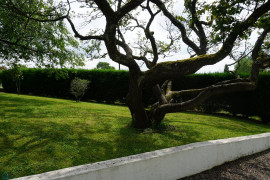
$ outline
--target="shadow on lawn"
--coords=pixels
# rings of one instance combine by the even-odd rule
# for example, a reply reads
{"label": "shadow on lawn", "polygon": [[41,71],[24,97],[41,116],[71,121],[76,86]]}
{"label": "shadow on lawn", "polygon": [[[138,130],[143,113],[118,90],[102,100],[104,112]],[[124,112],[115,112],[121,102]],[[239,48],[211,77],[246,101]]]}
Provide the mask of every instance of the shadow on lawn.
{"label": "shadow on lawn", "polygon": [[[117,114],[111,114],[105,109],[101,111],[96,109],[92,112],[82,111],[83,115],[79,114],[76,118],[81,120],[72,121],[72,117],[77,116],[75,106],[71,113],[66,116],[62,116],[64,112],[45,107],[50,105],[54,105],[62,102],[46,101],[28,98],[12,97],[1,96],[0,108],[6,109],[4,113],[0,111],[4,116],[0,122],[0,173],[6,171],[9,175],[12,178],[45,172],[68,167],[96,162],[126,156],[141,153],[183,144],[187,144],[200,141],[199,137],[201,134],[196,127],[185,126],[186,123],[194,123],[187,121],[181,121],[180,125],[176,130],[159,133],[154,133],[146,134],[131,128],[125,127],[131,120],[131,118]],[[197,122],[193,124],[211,125],[219,128],[234,129],[233,127],[218,127],[222,125],[216,123],[215,125],[201,122]],[[55,116],[60,114],[63,121],[53,121]],[[42,110],[35,112],[35,108],[42,106]],[[82,120],[86,116],[92,117]],[[238,121],[233,118],[229,121]]]}
{"label": "shadow on lawn", "polygon": [[208,113],[192,111],[187,111],[189,112],[183,112],[187,114],[197,115],[212,116],[224,118],[235,121],[236,121],[240,122],[238,121],[248,122],[256,124],[266,124],[261,121],[257,119],[250,117],[245,117],[240,115],[234,116],[232,114],[226,113]]}
{"label": "shadow on lawn", "polygon": [[36,122],[18,121],[16,123],[12,122],[0,122],[0,140],[1,151],[0,158],[1,162],[0,167],[0,172],[7,171],[12,178],[17,177],[40,173],[53,170],[76,165],[103,160],[102,155],[97,151],[107,154],[111,154],[112,147],[109,143],[95,140],[91,138],[92,132],[83,130],[75,133],[71,125],[49,122],[34,121]]}
{"label": "shadow on lawn", "polygon": [[[134,129],[121,126],[116,129],[113,128],[110,121],[95,122],[101,124],[102,128],[96,129],[94,125],[88,125],[81,123],[74,125],[66,123],[47,122],[39,121],[32,121],[27,119],[14,121],[13,120],[0,122],[0,144],[1,148],[0,159],[0,172],[7,171],[12,178],[45,172],[68,167],[96,162],[116,158],[155,150],[165,148],[170,146],[166,139],[157,141],[155,134],[143,134]],[[159,136],[168,136],[166,138],[181,139],[181,135],[175,135],[171,132],[167,132]],[[188,137],[197,137],[197,132],[189,131]],[[196,139],[189,138],[189,141],[183,139],[183,143],[196,142]],[[117,120],[126,122],[128,118],[122,117]]]}
{"label": "shadow on lawn", "polygon": [[[181,124],[185,124],[200,125],[212,127],[219,129],[230,131],[235,131],[243,133],[252,134],[259,134],[258,129],[264,129],[264,130],[261,131],[261,133],[265,132],[265,129],[268,125],[270,129],[270,125],[265,124],[260,121],[254,119],[241,117],[243,118],[241,118],[232,116],[228,114],[219,114],[217,113],[213,114],[209,114],[197,112],[185,112],[185,114],[204,116],[208,118],[215,117],[219,117],[223,119],[222,121],[214,120],[216,121],[203,121],[199,122],[185,121],[181,121]],[[179,122],[177,121],[169,121],[172,122]],[[253,129],[250,128],[252,127]]]}
{"label": "shadow on lawn", "polygon": [[[38,100],[33,98],[33,100],[30,95],[29,97],[31,98],[27,99],[21,96],[17,95],[9,96],[5,96],[5,94],[0,96],[0,107],[12,107],[29,106],[38,106],[42,105],[43,106],[55,104],[55,103],[52,99],[52,101],[47,100]],[[56,103],[61,103],[62,102],[58,102]],[[13,103],[10,103],[11,102]]]}

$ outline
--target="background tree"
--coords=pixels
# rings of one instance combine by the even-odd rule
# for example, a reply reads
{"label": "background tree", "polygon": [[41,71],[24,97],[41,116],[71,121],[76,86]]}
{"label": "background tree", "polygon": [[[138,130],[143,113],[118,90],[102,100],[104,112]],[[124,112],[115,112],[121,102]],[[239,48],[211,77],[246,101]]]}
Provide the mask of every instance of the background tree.
{"label": "background tree", "polygon": [[105,69],[110,70],[114,70],[116,69],[112,66],[110,66],[110,64],[106,62],[99,62],[96,67],[98,69]]}
{"label": "background tree", "polygon": [[[88,10],[86,22],[98,21],[103,18],[105,24],[103,29],[96,29],[93,25],[87,34],[80,33],[69,14],[73,4],[69,0],[59,5],[49,4],[44,1],[39,1],[42,8],[38,6],[32,9],[24,5],[30,6],[35,0],[25,1],[21,4],[16,4],[10,0],[4,0],[8,9],[15,7],[21,11],[10,11],[14,14],[35,23],[43,22],[40,26],[49,28],[48,32],[54,32],[51,36],[57,38],[64,33],[62,20],[66,19],[70,25],[76,38],[87,43],[86,52],[97,57],[107,54],[114,61],[128,67],[130,78],[129,91],[127,97],[127,104],[131,113],[133,126],[137,128],[146,128],[154,124],[159,124],[167,113],[173,113],[192,109],[214,95],[239,91],[250,91],[255,89],[260,68],[269,67],[269,56],[263,48],[267,46],[265,40],[269,32],[269,20],[270,0],[258,0],[254,1],[246,0],[221,0],[210,3],[206,1],[190,0],[184,0],[184,11],[180,13],[173,10],[173,1],[151,0],[94,0],[76,1],[84,8]],[[232,80],[221,82],[205,88],[180,91],[172,91],[172,80],[176,78],[182,78],[187,75],[194,73],[204,66],[214,64],[222,60],[234,51],[235,43],[248,39],[254,29],[257,29],[260,33],[252,51],[253,64],[250,78],[244,79],[239,78]],[[179,52],[179,43],[180,39],[188,48],[190,58],[164,62],[159,62],[160,57],[166,57],[174,52]],[[158,101],[149,109],[145,109],[141,99],[144,87],[152,87]],[[166,33],[158,34],[152,26],[153,22],[160,22],[164,20],[160,17],[166,17]],[[188,94],[194,95],[192,99],[182,102],[175,102],[174,98]],[[100,50],[103,44],[108,51],[101,55]],[[138,35],[134,42],[130,42],[127,38]],[[146,65],[147,71],[140,70],[142,63]],[[138,14],[144,12],[143,17]],[[54,36],[57,32],[59,32],[58,36]],[[164,35],[167,39],[161,39]]]}
{"label": "background tree", "polygon": [[237,73],[237,74],[242,73],[250,73],[252,68],[252,64],[253,62],[251,58],[249,57],[247,57],[242,59],[235,65],[235,69]]}
{"label": "background tree", "polygon": [[71,82],[70,86],[70,90],[71,94],[75,96],[77,102],[80,101],[80,100],[84,95],[90,82],[87,80],[78,78],[77,76],[76,78],[74,78]]}
{"label": "background tree", "polygon": [[17,94],[20,95],[21,83],[22,78],[23,80],[23,75],[22,68],[25,66],[18,64],[20,65],[16,64],[11,68],[13,78],[12,78],[16,85]]}

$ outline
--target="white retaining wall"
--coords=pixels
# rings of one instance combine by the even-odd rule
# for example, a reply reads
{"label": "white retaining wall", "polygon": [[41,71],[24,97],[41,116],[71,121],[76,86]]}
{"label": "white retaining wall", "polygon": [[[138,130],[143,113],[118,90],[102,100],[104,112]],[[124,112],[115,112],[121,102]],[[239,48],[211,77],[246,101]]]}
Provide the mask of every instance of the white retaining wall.
{"label": "white retaining wall", "polygon": [[201,142],[175,147],[149,152],[110,160],[84,165],[62,169],[41,174],[17,178],[17,180],[56,180],[54,179],[63,180],[173,180],[198,173],[232,160],[268,149],[270,148],[270,133],[265,133],[263,134],[217,140]]}

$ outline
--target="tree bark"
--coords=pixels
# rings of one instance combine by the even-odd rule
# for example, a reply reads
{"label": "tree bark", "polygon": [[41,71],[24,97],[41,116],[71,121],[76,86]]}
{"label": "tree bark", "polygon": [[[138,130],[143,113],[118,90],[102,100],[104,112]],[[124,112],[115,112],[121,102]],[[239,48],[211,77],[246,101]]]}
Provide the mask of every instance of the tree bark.
{"label": "tree bark", "polygon": [[130,69],[130,78],[129,91],[127,97],[127,104],[129,108],[132,118],[132,126],[135,128],[139,129],[143,129],[147,128],[151,126],[151,122],[147,115],[146,111],[145,111],[142,99],[142,89],[138,84],[138,80],[140,76],[138,73],[133,70]]}

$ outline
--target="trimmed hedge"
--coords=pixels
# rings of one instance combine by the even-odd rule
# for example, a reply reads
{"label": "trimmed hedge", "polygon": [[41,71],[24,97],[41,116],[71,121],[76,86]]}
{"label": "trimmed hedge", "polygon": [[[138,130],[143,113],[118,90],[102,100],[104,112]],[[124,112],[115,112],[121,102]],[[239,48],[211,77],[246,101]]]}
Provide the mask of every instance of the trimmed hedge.
{"label": "trimmed hedge", "polygon": [[[128,85],[129,79],[127,71],[101,70],[87,70],[81,69],[77,70],[73,69],[60,69],[54,70],[34,68],[23,68],[23,80],[21,80],[21,94],[31,94],[35,95],[44,96],[74,99],[70,92],[70,84],[72,80],[76,77],[89,80],[90,82],[88,89],[84,96],[82,100],[95,100],[99,102],[104,101],[112,103],[116,101],[124,102],[128,89]],[[14,93],[16,92],[16,88],[15,84],[12,80],[12,70],[7,70],[2,74],[3,81],[3,85],[5,92]]]}
{"label": "trimmed hedge", "polygon": [[[42,96],[56,97],[63,98],[74,99],[70,92],[70,84],[71,80],[77,77],[91,81],[87,90],[82,100],[94,100],[100,102],[104,101],[109,103],[120,102],[125,102],[125,98],[128,92],[129,76],[129,71],[106,70],[62,69],[53,70],[33,68],[22,68],[24,78],[21,82],[21,94],[30,94]],[[198,109],[204,112],[215,112],[220,110],[224,110],[236,115],[237,114],[241,114],[248,117],[251,116],[260,116],[263,121],[268,122],[270,121],[270,108],[269,104],[270,100],[270,73],[260,73],[258,85],[256,90],[252,92],[230,93],[213,97],[201,105]],[[193,74],[181,79],[177,79],[173,81],[173,90],[180,90],[206,87],[218,82],[234,78],[233,75],[226,73],[214,73],[210,74]],[[0,74],[5,92],[16,93],[16,87],[14,81],[12,81],[12,70],[8,70],[1,73]],[[145,107],[157,101],[153,96],[151,89],[144,89],[143,96]],[[193,97],[184,97],[175,100],[179,102],[192,98]],[[247,74],[243,74],[242,77],[247,77]]]}
{"label": "trimmed hedge", "polygon": [[0,70],[0,87],[2,84],[2,76],[3,72],[4,71]]}
{"label": "trimmed hedge", "polygon": [[[270,73],[261,73],[259,77],[258,85],[255,91],[249,92],[243,92],[231,93],[215,96],[209,99],[201,105],[198,109],[204,112],[213,113],[222,110],[228,111],[234,115],[240,114],[246,117],[257,116],[261,117],[261,120],[265,122],[270,122]],[[235,77],[231,74],[225,73],[215,73],[213,74],[196,74],[188,76],[183,79],[177,80],[173,83],[174,90],[180,90],[194,88],[202,88],[221,81],[232,79]],[[186,99],[181,99],[177,101],[186,100],[193,97],[186,97]],[[248,77],[248,74],[242,74],[241,77]]]}

